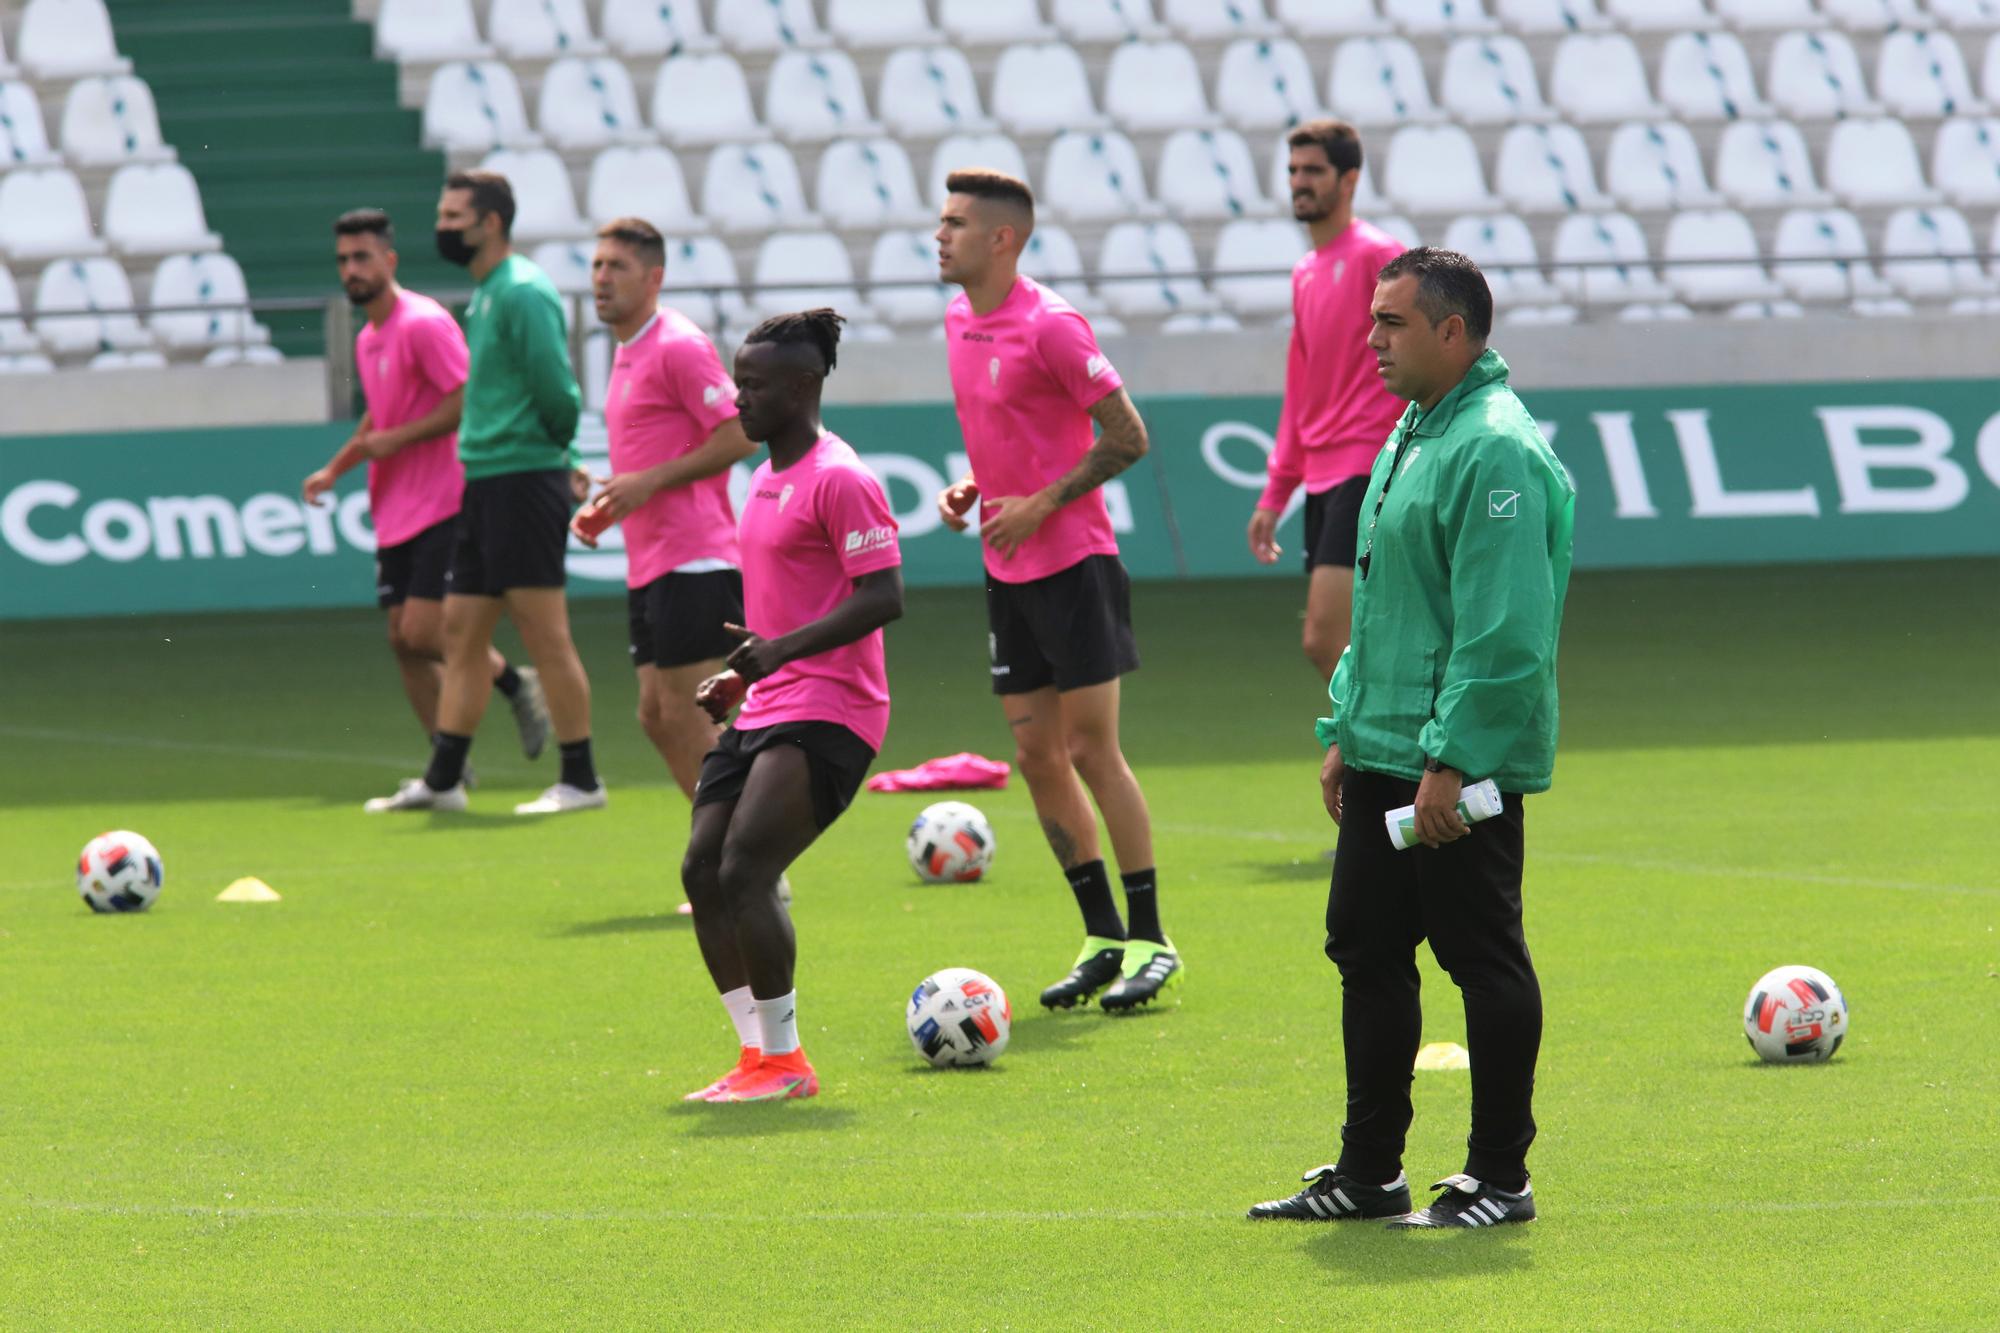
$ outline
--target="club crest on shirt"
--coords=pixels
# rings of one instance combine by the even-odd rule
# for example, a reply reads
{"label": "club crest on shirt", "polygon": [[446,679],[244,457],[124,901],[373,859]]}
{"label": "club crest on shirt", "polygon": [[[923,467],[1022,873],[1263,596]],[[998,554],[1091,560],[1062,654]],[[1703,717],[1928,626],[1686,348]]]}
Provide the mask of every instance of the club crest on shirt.
{"label": "club crest on shirt", "polygon": [[1107,357],[1100,353],[1092,356],[1086,361],[1086,371],[1089,378],[1094,379],[1099,378],[1110,370],[1110,364]]}
{"label": "club crest on shirt", "polygon": [[1001,367],[1000,358],[994,357],[989,360],[988,370],[990,383],[997,385]]}
{"label": "club crest on shirt", "polygon": [[632,384],[629,379],[620,385],[619,396],[621,403],[629,400],[629,396]]}
{"label": "club crest on shirt", "polygon": [[1345,259],[1335,261],[1332,273],[1332,278],[1336,283],[1340,282],[1344,274],[1345,264]]}
{"label": "club crest on shirt", "polygon": [[710,385],[703,390],[702,400],[704,406],[713,406],[723,394],[720,386]]}
{"label": "club crest on shirt", "polygon": [[777,503],[778,511],[782,513],[795,491],[795,487],[791,484],[786,484],[779,493]]}
{"label": "club crest on shirt", "polygon": [[387,375],[390,369],[390,358],[385,354],[378,358],[378,374]]}

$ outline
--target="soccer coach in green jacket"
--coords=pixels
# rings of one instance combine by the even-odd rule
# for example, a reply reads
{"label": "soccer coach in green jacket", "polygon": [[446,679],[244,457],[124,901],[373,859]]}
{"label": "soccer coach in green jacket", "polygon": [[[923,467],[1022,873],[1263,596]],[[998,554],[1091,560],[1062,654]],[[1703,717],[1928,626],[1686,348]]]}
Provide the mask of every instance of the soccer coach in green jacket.
{"label": "soccer coach in green jacket", "polygon": [[[1489,287],[1474,262],[1455,252],[1418,247],[1380,270],[1369,338],[1386,388],[1411,402],[1375,463],[1362,505],[1350,642],[1329,685],[1333,716],[1321,720],[1323,802],[1340,827],[1326,918],[1326,953],[1341,971],[1348,1098],[1339,1162],[1311,1173],[1299,1194],[1252,1208],[1251,1217],[1391,1219],[1390,1226],[1489,1226],[1535,1216],[1525,1157],[1536,1130],[1530,1107],[1542,1018],[1539,987],[1522,930],[1523,796],[1550,788],[1557,731],[1556,645],[1571,563],[1574,492],[1569,476],[1508,384],[1508,366],[1486,343],[1493,313]],[[1414,1213],[1402,1161],[1421,1018],[1415,948],[1424,939],[1462,994],[1471,1060],[1472,1122],[1465,1165],[1426,1207]],[[1502,792],[1503,814],[1468,826],[1457,809],[1462,787],[1491,777]],[[1414,802],[1420,846],[1397,852],[1385,829],[1385,812]]]}

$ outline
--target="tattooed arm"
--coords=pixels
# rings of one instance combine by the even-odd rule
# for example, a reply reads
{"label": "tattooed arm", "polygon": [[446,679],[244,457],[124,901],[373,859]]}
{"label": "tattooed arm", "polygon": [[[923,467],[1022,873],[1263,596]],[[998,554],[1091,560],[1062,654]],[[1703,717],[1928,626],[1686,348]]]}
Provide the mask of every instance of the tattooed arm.
{"label": "tattooed arm", "polygon": [[1089,493],[1127,469],[1148,451],[1146,427],[1126,391],[1121,387],[1097,401],[1089,410],[1101,430],[1098,438],[1073,470],[1032,496],[988,498],[983,509],[982,535],[1004,556],[1011,556],[1057,509]]}

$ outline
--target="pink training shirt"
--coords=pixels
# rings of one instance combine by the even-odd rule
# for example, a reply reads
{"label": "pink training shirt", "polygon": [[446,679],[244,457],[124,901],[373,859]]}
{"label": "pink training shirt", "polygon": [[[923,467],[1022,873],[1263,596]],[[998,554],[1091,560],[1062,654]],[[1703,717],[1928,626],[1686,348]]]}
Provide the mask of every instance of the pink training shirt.
{"label": "pink training shirt", "polygon": [[1366,474],[1407,405],[1382,387],[1375,358],[1366,341],[1371,329],[1370,308],[1379,270],[1406,248],[1399,240],[1367,222],[1356,220],[1341,234],[1297,262],[1292,274],[1294,319],[1278,433],[1268,465],[1268,481],[1258,507],[1283,511],[1302,479],[1309,493],[1319,494],[1348,479]]}
{"label": "pink training shirt", "polygon": [[[373,429],[389,430],[425,416],[466,382],[469,358],[466,340],[457,322],[441,304],[426,296],[403,289],[388,318],[379,326],[365,325],[356,342],[357,369]],[[459,512],[465,479],[453,432],[409,444],[388,457],[369,462],[368,491],[378,550],[401,544]]]}
{"label": "pink training shirt", "polygon": [[[825,432],[809,452],[791,467],[775,472],[767,459],[755,472],[739,525],[747,627],[763,639],[775,638],[821,618],[851,594],[854,578],[900,565],[898,529],[881,486],[846,442]],[[883,635],[879,629],[851,644],[792,662],[751,686],[735,724],[740,731],[790,722],[823,721],[844,725],[879,753],[886,733],[890,708]]]}
{"label": "pink training shirt", "polygon": [[[719,426],[737,416],[736,389],[711,342],[697,325],[675,310],[663,307],[633,338],[616,349],[604,407],[613,473],[637,472],[684,455],[705,443]],[[628,585],[634,589],[689,566],[708,570],[740,566],[735,515],[728,494],[728,473],[660,491],[621,521],[628,559]]]}
{"label": "pink training shirt", "polygon": [[[1031,496],[1071,471],[1095,442],[1090,407],[1122,387],[1122,379],[1099,348],[1088,321],[1057,294],[1024,275],[998,308],[983,316],[974,313],[964,292],[950,300],[945,319],[950,371],[961,430],[975,479],[983,497]],[[1001,582],[1020,583],[1047,577],[1094,555],[1117,555],[1118,549],[1101,488],[1090,492],[1053,513],[1029,540],[1006,559],[989,545],[983,547],[988,575]]]}

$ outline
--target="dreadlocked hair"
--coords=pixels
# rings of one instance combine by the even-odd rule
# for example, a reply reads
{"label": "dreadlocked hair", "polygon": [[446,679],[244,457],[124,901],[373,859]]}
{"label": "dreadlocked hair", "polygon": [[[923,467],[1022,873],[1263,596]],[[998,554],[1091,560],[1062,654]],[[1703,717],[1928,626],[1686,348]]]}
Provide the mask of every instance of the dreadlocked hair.
{"label": "dreadlocked hair", "polygon": [[829,306],[771,317],[753,328],[744,340],[746,344],[763,343],[811,343],[820,350],[827,372],[831,372],[837,363],[836,348],[845,318]]}

